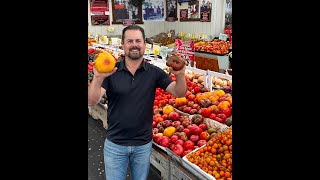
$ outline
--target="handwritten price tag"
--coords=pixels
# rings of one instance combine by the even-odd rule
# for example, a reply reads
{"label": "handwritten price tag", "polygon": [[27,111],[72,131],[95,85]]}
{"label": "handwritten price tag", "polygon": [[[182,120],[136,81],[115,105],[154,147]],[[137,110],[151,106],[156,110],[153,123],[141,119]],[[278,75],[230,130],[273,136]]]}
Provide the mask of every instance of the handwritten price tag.
{"label": "handwritten price tag", "polygon": [[203,34],[202,37],[202,39],[207,39],[207,35],[205,34]]}

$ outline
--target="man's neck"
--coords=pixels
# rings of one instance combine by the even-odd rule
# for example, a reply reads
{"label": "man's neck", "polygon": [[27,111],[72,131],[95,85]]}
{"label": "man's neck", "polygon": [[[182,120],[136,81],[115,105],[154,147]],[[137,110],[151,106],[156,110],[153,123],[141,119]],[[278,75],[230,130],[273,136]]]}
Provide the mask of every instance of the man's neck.
{"label": "man's neck", "polygon": [[137,70],[140,66],[143,60],[143,57],[138,60],[133,60],[128,57],[125,57],[125,64],[128,69]]}

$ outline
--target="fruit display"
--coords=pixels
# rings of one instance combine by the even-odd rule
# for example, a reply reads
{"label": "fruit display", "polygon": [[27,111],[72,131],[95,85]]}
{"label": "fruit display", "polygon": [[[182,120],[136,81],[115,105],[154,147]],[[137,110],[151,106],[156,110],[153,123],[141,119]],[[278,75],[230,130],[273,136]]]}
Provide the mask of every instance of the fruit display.
{"label": "fruit display", "polygon": [[93,43],[96,43],[96,40],[91,38],[88,38],[88,46],[93,46]]}
{"label": "fruit display", "polygon": [[112,55],[113,55],[116,60],[117,62],[118,60],[118,58],[122,56],[124,56],[124,52],[122,51],[116,51],[112,49],[104,48],[100,47],[96,47],[95,49],[100,51],[103,52],[107,52]]}
{"label": "fruit display", "polygon": [[217,132],[214,136],[210,138],[206,144],[188,154],[182,159],[191,164],[202,172],[210,175],[216,179],[231,180],[232,178],[232,129],[229,129],[223,132]]}
{"label": "fruit display", "polygon": [[[156,89],[156,95],[154,103],[154,114],[152,128],[153,126],[153,139],[155,143],[161,145],[159,146],[167,147],[177,155],[182,157],[204,144],[218,132],[227,130],[232,124],[232,95],[222,89],[218,89],[211,92],[201,84],[198,83],[203,81],[200,74],[188,74],[186,78],[188,89],[185,97],[178,98],[159,88]],[[174,80],[174,75],[170,74],[170,77]],[[226,124],[228,118],[228,126]],[[194,81],[189,80],[192,78]]]}
{"label": "fruit display", "polygon": [[168,37],[168,33],[161,33],[159,34],[158,34],[154,36],[150,37],[146,39],[147,43],[153,44],[154,43],[159,43],[164,46],[175,43],[175,39],[179,38],[178,37],[174,35],[171,35],[171,37]]}
{"label": "fruit display", "polygon": [[200,41],[194,44],[195,51],[198,52],[203,52],[216,54],[220,55],[224,55],[228,53],[229,53],[229,49],[231,46],[231,42],[229,41],[225,41],[217,39],[214,39],[210,41]]}
{"label": "fruit display", "polygon": [[213,88],[222,88],[225,90],[223,91],[228,91],[228,92],[232,90],[232,80],[225,79],[214,76],[212,79]]}
{"label": "fruit display", "polygon": [[194,116],[191,118],[185,115],[180,114],[174,111],[167,114],[162,114],[160,113],[154,114],[153,121],[153,139],[155,143],[163,147],[167,147],[174,152],[178,156],[182,157],[189,153],[193,150],[202,146],[207,143],[211,135],[213,136],[217,129],[211,128],[208,129],[206,124],[205,124],[201,115]]}
{"label": "fruit display", "polygon": [[[185,77],[188,88],[185,97],[176,97],[168,92],[160,88],[156,88],[153,110],[152,135],[153,143],[165,151],[169,149],[176,155],[192,167],[196,167],[195,170],[205,174],[217,180],[221,179],[228,180],[232,179],[232,84],[232,80],[225,79],[215,76],[211,80],[202,74],[186,71]],[[88,50],[88,86],[93,79],[93,62],[96,56],[95,68],[100,71],[108,72],[112,71],[117,60],[114,56],[118,51],[102,48],[93,48]],[[179,70],[179,67],[174,67],[174,65],[180,65],[179,58],[173,57],[166,65],[171,67],[175,70]],[[167,72],[172,80],[176,81],[175,75],[169,72],[167,67],[163,64],[162,69]],[[100,99],[100,104],[107,105],[107,97],[106,94]],[[207,84],[212,82],[213,90],[208,88]]]}
{"label": "fruit display", "polygon": [[93,63],[95,56],[101,52],[102,51],[97,50],[93,48],[89,48],[91,49],[88,49],[88,86],[89,86],[91,82],[94,75],[93,72]]}

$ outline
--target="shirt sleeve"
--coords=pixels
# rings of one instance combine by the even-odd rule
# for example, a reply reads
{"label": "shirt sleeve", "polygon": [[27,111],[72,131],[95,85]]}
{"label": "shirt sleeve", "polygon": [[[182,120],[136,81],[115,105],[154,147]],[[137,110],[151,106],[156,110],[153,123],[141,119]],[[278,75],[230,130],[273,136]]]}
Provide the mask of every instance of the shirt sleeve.
{"label": "shirt sleeve", "polygon": [[106,90],[108,89],[109,81],[110,78],[108,77],[106,78],[105,78],[101,86],[103,88]]}
{"label": "shirt sleeve", "polygon": [[157,79],[157,87],[162,88],[164,90],[166,90],[167,86],[172,82],[174,81],[170,78],[170,77],[165,71],[158,67],[156,67],[158,76]]}

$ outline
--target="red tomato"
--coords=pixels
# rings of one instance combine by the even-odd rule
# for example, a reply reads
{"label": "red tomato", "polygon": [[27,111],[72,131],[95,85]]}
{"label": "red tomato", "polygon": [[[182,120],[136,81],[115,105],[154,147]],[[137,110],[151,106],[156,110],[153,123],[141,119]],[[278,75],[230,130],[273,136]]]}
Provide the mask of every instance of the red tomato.
{"label": "red tomato", "polygon": [[225,114],[227,118],[231,116],[231,112],[230,108],[226,107],[227,108],[222,109],[222,113]]}
{"label": "red tomato", "polygon": [[196,86],[195,88],[194,86],[194,90],[195,94],[201,91],[201,88],[198,86]]}
{"label": "red tomato", "polygon": [[208,132],[204,131],[200,134],[200,139],[208,141],[210,137],[210,134]]}
{"label": "red tomato", "polygon": [[190,101],[193,101],[194,100],[196,96],[194,94],[190,94],[188,97],[189,102]]}
{"label": "red tomato", "polygon": [[201,115],[205,117],[209,117],[211,113],[210,109],[206,108],[200,108],[202,109],[201,114]]}
{"label": "red tomato", "polygon": [[158,106],[159,105],[159,101],[158,100],[154,100],[154,106]]}
{"label": "red tomato", "polygon": [[156,94],[155,92],[156,96],[157,96],[161,94],[160,90],[156,89]]}

